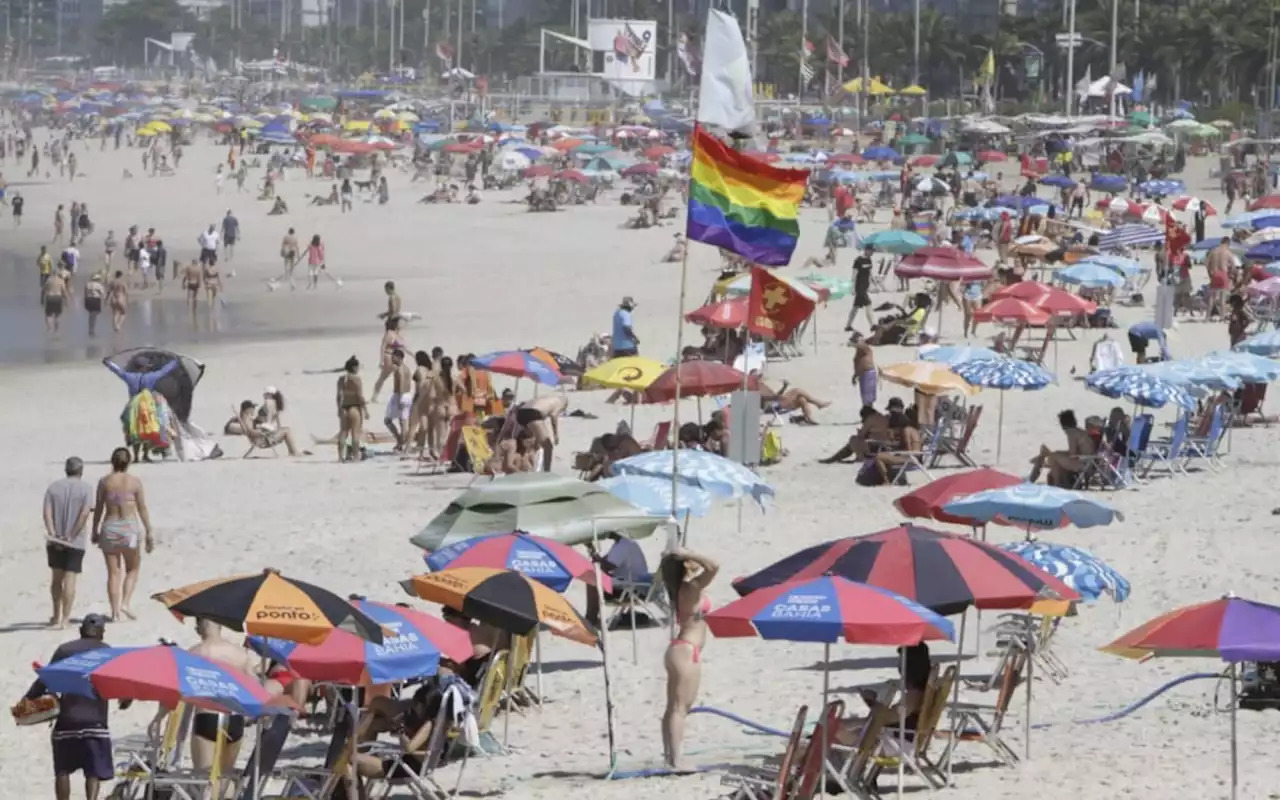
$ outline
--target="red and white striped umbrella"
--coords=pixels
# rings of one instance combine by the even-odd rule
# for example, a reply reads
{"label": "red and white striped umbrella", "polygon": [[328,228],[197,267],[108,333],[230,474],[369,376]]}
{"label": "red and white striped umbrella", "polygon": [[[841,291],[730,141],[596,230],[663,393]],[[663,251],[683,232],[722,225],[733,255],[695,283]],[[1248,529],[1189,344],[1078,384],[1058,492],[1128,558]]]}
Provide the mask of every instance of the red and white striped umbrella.
{"label": "red and white striped umbrella", "polygon": [[906,278],[929,278],[942,281],[965,281],[988,280],[994,276],[994,268],[956,248],[950,247],[925,247],[902,259],[895,267],[895,275]]}
{"label": "red and white striped umbrella", "polygon": [[1173,210],[1194,212],[1198,209],[1203,209],[1206,216],[1213,216],[1218,214],[1218,210],[1207,201],[1193,196],[1185,195],[1176,199],[1172,204]]}
{"label": "red and white striped umbrella", "polygon": [[1115,196],[1101,199],[1095,203],[1095,207],[1114,216],[1123,216],[1127,215],[1140,216],[1142,210],[1142,206],[1123,197]]}
{"label": "red and white striped umbrella", "polygon": [[1146,204],[1137,207],[1141,210],[1138,215],[1141,221],[1162,226],[1166,224],[1172,218],[1169,210],[1157,204]]}

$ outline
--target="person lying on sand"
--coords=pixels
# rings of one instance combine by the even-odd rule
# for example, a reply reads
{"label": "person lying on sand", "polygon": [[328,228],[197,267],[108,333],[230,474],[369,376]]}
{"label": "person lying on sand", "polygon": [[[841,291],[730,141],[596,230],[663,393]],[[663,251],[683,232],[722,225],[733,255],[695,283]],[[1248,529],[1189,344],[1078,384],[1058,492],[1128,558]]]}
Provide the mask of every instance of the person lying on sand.
{"label": "person lying on sand", "polygon": [[671,248],[661,260],[665,263],[671,263],[683,261],[687,248],[687,243],[683,234],[677,232],[674,236],[674,243]]}
{"label": "person lying on sand", "polygon": [[339,195],[338,186],[335,182],[331,187],[331,191],[329,195],[325,196],[316,196],[312,197],[309,205],[314,206],[324,206],[337,205],[339,202]]}
{"label": "person lying on sand", "polygon": [[289,210],[287,204],[282,197],[277,196],[272,207],[268,212],[268,215],[280,215],[287,214]]}
{"label": "person lying on sand", "polygon": [[800,411],[799,419],[806,424],[813,425],[819,424],[813,418],[813,409],[823,409],[829,406],[831,402],[819,400],[803,390],[790,387],[785,380],[779,390],[775,391],[763,382],[758,383],[762,410],[768,412],[783,413]]}

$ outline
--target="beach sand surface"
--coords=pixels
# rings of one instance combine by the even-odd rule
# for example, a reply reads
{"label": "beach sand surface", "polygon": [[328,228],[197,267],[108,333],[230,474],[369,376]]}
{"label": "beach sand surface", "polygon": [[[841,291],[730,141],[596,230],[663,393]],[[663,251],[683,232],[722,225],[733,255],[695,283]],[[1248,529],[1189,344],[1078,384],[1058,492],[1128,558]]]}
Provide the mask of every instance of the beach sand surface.
{"label": "beach sand surface", "polygon": [[[573,355],[592,332],[605,331],[620,297],[634,295],[642,353],[665,359],[675,354],[680,265],[659,263],[677,227],[619,231],[628,211],[611,201],[549,214],[528,214],[511,193],[488,193],[479,207],[416,205],[424,189],[395,172],[389,206],[359,203],[352,214],[305,206],[305,195],[327,192],[327,183],[290,178],[280,186],[294,212],[281,219],[229,183],[217,195],[212,171],[226,150],[202,144],[191,147],[176,178],[142,178],[139,150],[100,151],[95,141],[80,154],[84,178],[18,186],[28,199],[26,225],[15,233],[0,219],[0,246],[17,257],[6,275],[7,361],[29,362],[6,368],[0,391],[10,456],[0,466],[0,581],[7,589],[0,635],[9,665],[0,688],[13,703],[30,683],[30,668],[73,634],[44,629],[49,604],[39,500],[70,454],[86,458],[86,480],[97,481],[120,438],[119,415],[127,393],[96,360],[114,348],[147,342],[170,345],[204,360],[209,370],[195,398],[194,422],[217,432],[239,403],[273,384],[286,395],[286,420],[301,443],[334,434],[333,375],[309,375],[360,355],[370,385],[381,332],[382,282],[396,280],[407,308],[422,315],[405,334],[412,350],[441,346],[451,353],[540,345]],[[1122,608],[1104,601],[1063,622],[1054,647],[1071,672],[1062,683],[1035,679],[1031,759],[1016,769],[997,767],[981,744],[961,746],[952,795],[965,798],[1071,800],[1081,797],[1228,796],[1230,783],[1229,717],[1213,707],[1225,702],[1225,686],[1202,680],[1181,685],[1126,717],[1106,724],[1072,725],[1119,711],[1181,674],[1222,670],[1214,660],[1121,661],[1096,648],[1164,610],[1232,593],[1265,601],[1279,601],[1274,429],[1254,428],[1233,433],[1227,467],[1101,496],[1125,513],[1125,521],[1106,528],[1047,532],[1041,539],[1089,548],[1133,582],[1133,596]],[[109,626],[111,644],[144,646],[164,637],[189,646],[196,637],[148,596],[201,579],[275,568],[334,590],[392,602],[405,599],[396,582],[426,568],[408,540],[468,483],[467,476],[418,476],[412,463],[386,454],[361,465],[338,465],[331,445],[302,458],[242,458],[244,439],[224,437],[225,459],[202,464],[139,464],[159,544],[145,563],[133,607],[139,620]],[[810,544],[893,527],[902,521],[891,504],[905,489],[856,487],[855,467],[817,465],[853,432],[858,406],[843,329],[848,299],[817,312],[817,338],[800,358],[768,365],[768,375],[834,401],[815,427],[783,425],[786,461],[762,472],[778,493],[770,511],[724,503],[691,526],[688,545],[720,561],[721,576],[709,591],[717,606],[734,598],[729,582]],[[83,312],[69,314],[60,341],[46,341],[36,309],[34,247],[51,233],[54,206],[87,200],[98,229],[83,249],[92,265],[108,228],[122,241],[129,224],[158,228],[173,258],[194,259],[197,233],[232,208],[244,230],[216,332],[202,309],[194,332],[171,284],[162,300],[136,298],[126,332],[88,342]],[[605,800],[712,797],[722,793],[716,773],[604,782],[610,763],[600,651],[543,636],[543,708],[510,719],[511,755],[468,763],[461,786],[471,795]],[[799,705],[821,704],[822,648],[815,644],[712,639],[705,648],[700,703],[778,728],[788,728]],[[995,465],[998,395],[986,391],[975,398],[987,408],[974,442],[977,461],[1021,474],[1042,442],[1059,448],[1058,410],[1104,415],[1115,403],[1083,389],[1093,333],[1059,348],[1056,386],[1005,397],[1002,460]],[[611,668],[618,770],[642,770],[660,764],[666,631],[652,630],[613,638]],[[278,243],[287,226],[322,235],[343,288],[266,292],[265,280],[278,271]],[[686,748],[692,764],[742,763],[750,754],[776,752],[782,743],[711,715],[694,715],[687,724]],[[1239,721],[1241,798],[1276,797],[1280,771],[1269,746],[1280,732],[1280,716],[1241,711]],[[6,797],[53,797],[47,729],[10,730],[0,768]],[[854,709],[861,705],[850,689],[894,674],[891,649],[833,645],[831,685]],[[572,454],[630,414],[597,392],[573,394],[572,405],[599,415],[599,420],[564,419],[554,469],[569,474]],[[1177,357],[1227,346],[1224,326],[1185,322],[1170,337]],[[75,615],[107,611],[103,559],[90,551],[79,586]],[[714,250],[694,245],[688,266],[687,309],[700,305],[719,265]],[[805,211],[798,262],[820,252],[826,211]],[[155,709],[141,706],[112,715],[113,732],[141,732]],[[1023,751],[1024,695],[1019,691],[1005,729],[1011,746]],[[1188,169],[1191,189],[1220,204],[1204,158]],[[642,439],[671,407],[640,407],[635,424]],[[965,673],[989,670],[993,660],[969,647]],[[1117,336],[1151,310],[1120,308]],[[912,357],[904,348],[882,348],[875,353],[881,366]],[[946,309],[943,336],[957,340],[960,314]],[[665,543],[659,535],[644,543],[653,564]],[[1021,538],[1014,528],[991,529],[994,542]],[[842,250],[838,275],[847,276],[852,253]],[[956,648],[939,644],[933,652],[944,661]],[[883,384],[880,401],[905,390]],[[697,405],[688,400],[680,413],[696,419]],[[458,768],[449,767],[441,779],[451,787]],[[684,343],[701,341],[690,325]]]}

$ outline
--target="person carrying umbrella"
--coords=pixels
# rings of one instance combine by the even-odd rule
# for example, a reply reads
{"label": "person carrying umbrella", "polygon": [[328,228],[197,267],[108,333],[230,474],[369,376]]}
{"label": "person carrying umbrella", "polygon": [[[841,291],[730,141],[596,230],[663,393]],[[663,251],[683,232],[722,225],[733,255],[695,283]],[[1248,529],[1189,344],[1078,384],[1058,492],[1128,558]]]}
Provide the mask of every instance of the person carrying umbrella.
{"label": "person carrying umbrella", "polygon": [[[69,800],[71,793],[70,776],[78,771],[84,774],[86,800],[97,800],[101,782],[114,778],[114,765],[108,721],[108,703],[104,699],[64,693],[59,699],[59,712],[52,731],[52,744],[56,800]],[[52,655],[50,664],[87,652],[108,647],[104,640],[107,617],[90,613],[83,618],[77,639],[61,644]],[[25,700],[34,700],[49,694],[43,681],[37,679],[26,694]],[[128,708],[132,701],[122,700],[119,705],[122,710]]]}

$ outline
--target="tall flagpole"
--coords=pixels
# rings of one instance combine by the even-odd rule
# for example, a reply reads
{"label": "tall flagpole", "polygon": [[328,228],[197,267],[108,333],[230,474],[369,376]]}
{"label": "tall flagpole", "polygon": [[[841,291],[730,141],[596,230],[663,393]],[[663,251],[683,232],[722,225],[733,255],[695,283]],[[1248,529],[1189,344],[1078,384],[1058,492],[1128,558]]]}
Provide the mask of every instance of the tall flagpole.
{"label": "tall flagpole", "polygon": [[802,33],[799,53],[800,59],[800,64],[798,72],[798,80],[797,103],[802,102],[805,85],[804,72],[807,63],[808,46],[807,33],[807,24],[808,0],[803,0],[802,7]]}
{"label": "tall flagpole", "polygon": [[838,2],[838,37],[837,42],[841,56],[841,60],[837,62],[837,67],[838,83],[843,87],[843,74],[845,55],[846,51],[844,45],[844,34],[845,22],[844,18],[845,6],[845,2]]}

